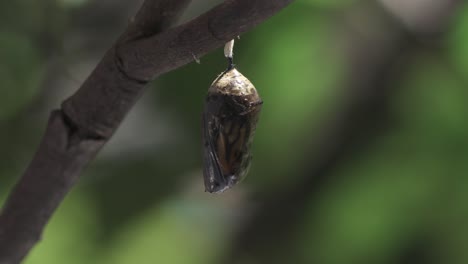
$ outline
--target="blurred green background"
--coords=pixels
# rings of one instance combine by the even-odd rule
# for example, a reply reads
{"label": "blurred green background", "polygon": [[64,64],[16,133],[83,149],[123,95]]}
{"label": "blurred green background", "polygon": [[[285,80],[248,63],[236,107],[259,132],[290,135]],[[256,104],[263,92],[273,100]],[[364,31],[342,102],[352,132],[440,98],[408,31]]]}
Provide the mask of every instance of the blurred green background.
{"label": "blurred green background", "polygon": [[[120,263],[314,263],[329,264],[370,263],[468,263],[468,5],[462,2],[440,0],[424,1],[297,0],[287,8],[236,41],[235,60],[239,70],[255,84],[264,101],[263,108],[254,143],[252,168],[246,180],[229,192],[219,195],[206,194],[202,185],[200,124],[204,98],[209,85],[227,65],[220,49],[193,63],[169,73],[154,81],[119,129],[56,212],[46,229],[42,240],[25,260],[27,264]],[[0,198],[3,202],[10,189],[29,163],[44,130],[48,114],[77,89],[126,25],[142,1],[42,0],[18,0],[0,2]],[[181,23],[199,15],[222,1],[193,1],[184,15]]]}

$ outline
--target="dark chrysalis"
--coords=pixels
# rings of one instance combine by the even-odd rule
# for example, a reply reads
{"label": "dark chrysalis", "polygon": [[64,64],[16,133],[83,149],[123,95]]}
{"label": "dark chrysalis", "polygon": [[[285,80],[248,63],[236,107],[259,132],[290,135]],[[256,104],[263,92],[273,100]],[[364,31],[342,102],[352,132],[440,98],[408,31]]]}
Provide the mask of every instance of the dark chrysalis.
{"label": "dark chrysalis", "polygon": [[222,73],[212,84],[209,89],[206,99],[202,120],[203,151],[204,159],[204,175],[205,191],[212,193],[220,193],[232,187],[243,179],[246,175],[249,169],[252,156],[250,151],[261,107],[263,102],[252,83],[237,70],[232,63],[232,54],[233,40],[225,46],[225,55],[228,59],[229,63],[227,70]]}

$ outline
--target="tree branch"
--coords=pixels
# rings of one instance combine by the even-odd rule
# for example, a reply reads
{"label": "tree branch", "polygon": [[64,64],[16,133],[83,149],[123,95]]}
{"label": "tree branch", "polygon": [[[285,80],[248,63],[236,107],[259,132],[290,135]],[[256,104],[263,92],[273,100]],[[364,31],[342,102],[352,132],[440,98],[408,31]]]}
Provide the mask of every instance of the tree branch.
{"label": "tree branch", "polygon": [[146,83],[160,75],[194,61],[194,57],[200,57],[223,45],[229,40],[250,29],[280,10],[293,0],[258,0],[254,1],[246,0],[230,0],[214,8],[203,15],[181,26],[168,30],[163,33],[128,41],[120,41],[109,51],[93,73],[79,90],[61,106],[69,118],[81,128],[86,129],[88,133],[105,137],[109,137],[140,95]]}
{"label": "tree branch", "polygon": [[55,210],[79,177],[79,173],[94,157],[115,131],[126,114],[141,95],[147,82],[162,74],[188,63],[222,45],[228,40],[250,29],[289,4],[293,0],[229,0],[190,22],[170,30],[166,30],[188,4],[189,0],[146,0],[138,13],[125,32],[108,52],[76,93],[63,102],[61,110],[53,111],[41,143],[32,161],[11,193],[0,216],[0,264],[19,263],[39,240],[44,227]]}

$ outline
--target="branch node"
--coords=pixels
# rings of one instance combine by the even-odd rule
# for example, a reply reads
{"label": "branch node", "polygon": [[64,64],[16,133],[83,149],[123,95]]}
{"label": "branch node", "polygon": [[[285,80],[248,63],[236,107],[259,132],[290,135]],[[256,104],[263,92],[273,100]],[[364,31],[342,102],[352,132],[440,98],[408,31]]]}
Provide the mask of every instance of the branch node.
{"label": "branch node", "polygon": [[146,80],[131,76],[126,70],[125,63],[122,58],[119,54],[118,50],[118,46],[116,46],[114,54],[114,59],[116,67],[119,72],[122,76],[128,80],[136,83],[140,85],[145,85],[151,80]]}
{"label": "branch node", "polygon": [[197,57],[192,51],[192,55],[194,60],[197,64],[201,64],[201,61],[199,57]]}
{"label": "branch node", "polygon": [[67,130],[67,138],[66,149],[69,150],[74,148],[84,141],[105,141],[108,139],[103,136],[96,133],[92,133],[91,131],[80,128],[76,123],[74,123],[72,119],[66,115],[64,111],[60,110],[54,110],[51,115],[60,115],[59,118],[61,118]]}

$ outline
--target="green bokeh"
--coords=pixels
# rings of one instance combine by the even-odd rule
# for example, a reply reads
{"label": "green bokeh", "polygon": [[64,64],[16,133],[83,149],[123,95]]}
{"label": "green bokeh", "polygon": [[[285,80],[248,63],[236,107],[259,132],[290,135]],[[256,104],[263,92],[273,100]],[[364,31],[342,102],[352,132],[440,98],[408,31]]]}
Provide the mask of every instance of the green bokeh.
{"label": "green bokeh", "polygon": [[[284,184],[284,174],[294,178],[294,170],[302,159],[303,152],[297,150],[303,146],[305,137],[312,136],[307,128],[313,128],[314,124],[333,102],[337,82],[341,77],[342,71],[339,60],[329,47],[332,37],[328,28],[329,22],[327,17],[315,12],[310,6],[299,3],[288,8],[288,12],[296,14],[292,17],[286,13],[281,13],[268,21],[257,30],[248,34],[238,42],[238,46],[248,46],[247,51],[238,51],[239,69],[255,84],[264,102],[254,146],[254,155],[253,174],[258,176],[246,179],[257,185],[261,184],[267,188]],[[272,160],[282,161],[274,167],[267,166]]]}
{"label": "green bokeh", "polygon": [[88,263],[93,263],[98,255],[98,247],[96,240],[99,230],[96,208],[89,196],[84,192],[82,192],[78,189],[70,194],[64,201],[62,205],[53,216],[42,236],[42,241],[32,251],[23,263],[30,264],[71,263],[69,264]]}
{"label": "green bokeh", "polygon": [[13,32],[0,31],[0,94],[3,94],[0,98],[0,105],[2,105],[0,112],[0,122],[15,114],[26,107],[38,93],[42,74],[41,63],[39,57],[39,52],[34,46],[31,39],[23,35]]}
{"label": "green bokeh", "polygon": [[449,51],[453,60],[458,64],[457,69],[461,71],[464,75],[468,74],[468,48],[466,44],[468,41],[468,8],[466,5],[462,5],[456,18],[455,23],[447,42],[450,47]]}

